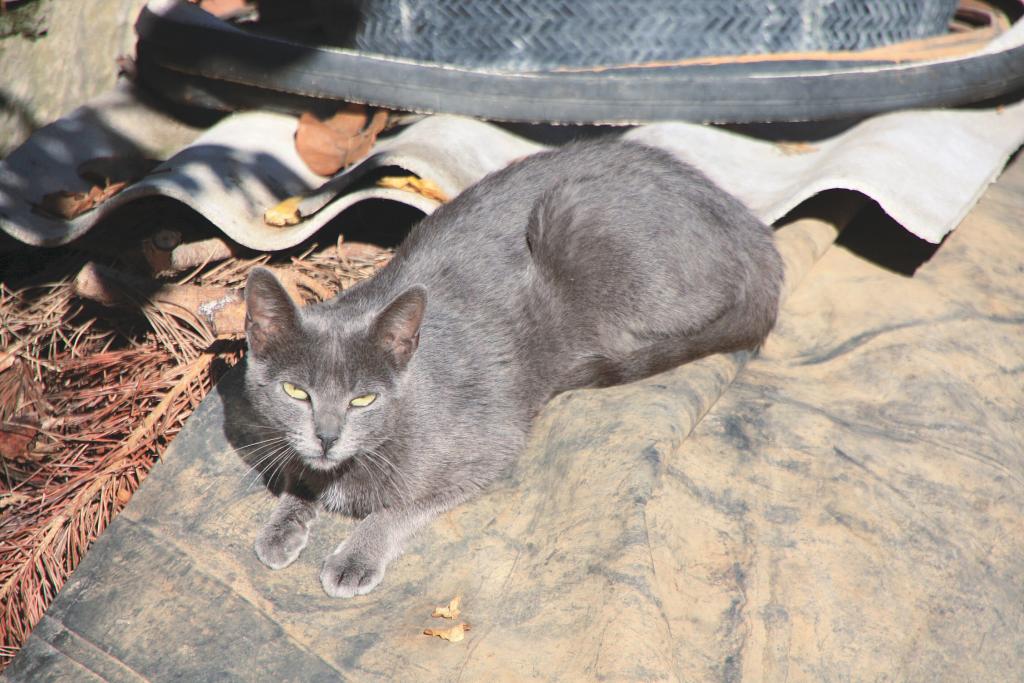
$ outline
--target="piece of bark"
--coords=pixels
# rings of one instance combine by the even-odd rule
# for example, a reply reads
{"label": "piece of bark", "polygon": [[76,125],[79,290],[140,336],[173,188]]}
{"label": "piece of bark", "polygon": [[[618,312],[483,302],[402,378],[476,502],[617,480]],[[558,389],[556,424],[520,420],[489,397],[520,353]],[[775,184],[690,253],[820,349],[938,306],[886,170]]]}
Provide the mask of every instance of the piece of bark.
{"label": "piece of bark", "polygon": [[0,457],[11,459],[23,459],[27,458],[32,444],[39,433],[38,425],[34,425],[25,421],[15,419],[11,421],[0,423]]}
{"label": "piece of bark", "polygon": [[164,284],[130,275],[93,263],[87,263],[75,278],[74,290],[77,295],[107,306],[138,307],[149,302],[173,314],[176,310],[189,313],[206,323],[212,333],[218,337],[234,334],[244,330],[244,303],[241,290],[223,287],[210,287]]}
{"label": "piece of bark", "polygon": [[[90,262],[84,266],[75,279],[74,288],[75,294],[106,306],[137,307],[148,302],[172,314],[176,311],[190,314],[204,322],[216,337],[230,337],[244,333],[245,307],[242,288],[165,284],[124,273]],[[318,289],[305,282],[306,278],[284,269],[271,268],[293,300],[301,304],[304,300],[299,287],[300,282],[316,293]]]}
{"label": "piece of bark", "polygon": [[154,274],[168,272],[175,273],[205,264],[223,260],[239,254],[241,250],[223,239],[215,237],[188,243],[174,243],[168,234],[175,234],[175,231],[164,230],[157,233],[151,238],[143,242],[143,254]]}
{"label": "piece of bark", "polygon": [[368,260],[374,260],[383,254],[386,250],[379,246],[374,244],[362,242],[352,242],[342,241],[337,246],[336,251],[338,258],[345,259]]}

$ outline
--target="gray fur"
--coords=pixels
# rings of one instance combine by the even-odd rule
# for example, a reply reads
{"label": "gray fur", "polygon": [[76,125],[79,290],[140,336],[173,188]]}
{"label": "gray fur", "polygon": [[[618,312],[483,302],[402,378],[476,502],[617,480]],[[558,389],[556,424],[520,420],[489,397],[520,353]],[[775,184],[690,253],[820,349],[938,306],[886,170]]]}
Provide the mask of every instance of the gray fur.
{"label": "gray fur", "polygon": [[[256,542],[259,558],[272,569],[285,566],[298,557],[318,508],[363,517],[349,538],[327,558],[320,577],[327,594],[346,597],[371,591],[410,534],[439,513],[477,494],[505,471],[523,447],[533,418],[553,394],[573,388],[629,382],[714,352],[757,347],[775,322],[783,268],[769,228],[702,174],[664,152],[632,143],[605,140],[579,143],[531,156],[483,179],[415,226],[388,267],[329,301],[299,310],[268,271],[254,270],[246,289],[250,349],[245,380],[247,398],[271,444],[281,444],[263,472],[282,481],[281,504]],[[281,387],[287,381],[307,391],[310,401],[292,399]],[[378,398],[368,407],[350,407],[351,398],[372,393]]]}

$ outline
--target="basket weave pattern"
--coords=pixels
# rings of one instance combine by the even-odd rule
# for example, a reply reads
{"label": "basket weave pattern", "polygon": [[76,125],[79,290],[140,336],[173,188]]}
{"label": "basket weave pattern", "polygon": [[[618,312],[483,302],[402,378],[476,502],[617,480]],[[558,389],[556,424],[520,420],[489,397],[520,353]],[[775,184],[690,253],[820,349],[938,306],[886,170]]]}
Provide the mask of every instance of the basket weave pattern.
{"label": "basket weave pattern", "polygon": [[540,69],[562,66],[603,66],[716,55],[821,50],[857,50],[944,33],[952,16],[957,0],[776,0],[768,3],[743,0],[511,0],[363,0],[361,24],[355,39],[360,50],[426,61],[473,67]]}

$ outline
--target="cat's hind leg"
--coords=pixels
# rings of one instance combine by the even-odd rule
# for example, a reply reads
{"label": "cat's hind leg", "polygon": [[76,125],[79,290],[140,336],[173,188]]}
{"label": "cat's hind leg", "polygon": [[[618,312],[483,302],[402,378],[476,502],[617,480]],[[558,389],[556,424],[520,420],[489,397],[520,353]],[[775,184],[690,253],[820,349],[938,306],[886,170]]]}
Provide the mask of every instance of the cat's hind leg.
{"label": "cat's hind leg", "polygon": [[308,541],[310,526],[318,515],[318,503],[302,499],[287,493],[282,493],[279,502],[270,519],[258,535],[255,545],[255,551],[261,562],[272,569],[280,569],[288,566],[297,558]]}

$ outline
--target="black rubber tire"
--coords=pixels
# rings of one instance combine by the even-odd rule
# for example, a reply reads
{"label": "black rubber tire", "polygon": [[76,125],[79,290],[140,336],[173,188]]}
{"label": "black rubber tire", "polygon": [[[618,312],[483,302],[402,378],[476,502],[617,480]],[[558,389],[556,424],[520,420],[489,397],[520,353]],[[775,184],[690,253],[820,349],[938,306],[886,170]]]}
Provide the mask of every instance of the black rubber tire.
{"label": "black rubber tire", "polygon": [[218,20],[184,0],[158,14],[145,7],[137,23],[140,82],[167,97],[188,104],[225,109],[260,106],[298,112],[322,101],[346,101],[426,113],[455,113],[502,121],[623,124],[673,120],[726,123],[797,121],[860,117],[898,109],[960,105],[999,97],[1024,89],[1024,47],[926,64],[889,64],[794,62],[646,68],[592,72],[541,72],[519,73],[470,69],[373,56],[346,50],[312,47],[247,31]]}
{"label": "black rubber tire", "polygon": [[[858,50],[944,34],[956,8],[957,0],[794,0],[773,0],[769,3],[746,0],[532,0],[360,0],[357,15],[333,17],[322,8],[317,15],[329,32],[336,26],[344,33],[356,28],[353,40],[334,43],[343,46],[353,45],[366,52],[474,68],[530,70],[570,66],[579,67],[676,61],[693,57],[807,51]],[[320,1],[320,6],[350,8],[352,4]]]}

